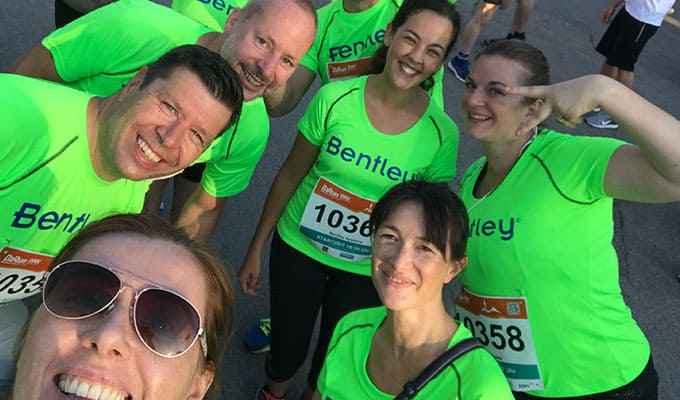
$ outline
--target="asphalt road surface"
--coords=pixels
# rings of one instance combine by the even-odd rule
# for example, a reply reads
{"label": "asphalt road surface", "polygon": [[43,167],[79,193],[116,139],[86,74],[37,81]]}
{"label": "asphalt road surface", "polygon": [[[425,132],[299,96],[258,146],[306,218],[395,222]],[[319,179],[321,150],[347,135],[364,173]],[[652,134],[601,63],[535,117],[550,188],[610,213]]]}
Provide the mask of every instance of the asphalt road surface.
{"label": "asphalt road surface", "polygon": [[[660,376],[660,400],[680,400],[680,347],[678,343],[680,328],[680,210],[678,203],[662,205],[643,205],[626,202],[615,202],[614,217],[616,226],[615,244],[620,256],[620,279],[624,295],[636,319],[650,340],[655,364]],[[551,63],[554,82],[598,71],[603,59],[593,50],[606,27],[598,20],[608,1],[575,1],[537,0],[526,32],[528,42],[543,50]],[[299,107],[287,116],[271,120],[271,140],[248,189],[228,202],[210,245],[228,265],[234,279],[259,215],[266,194],[276,172],[286,156],[296,132],[296,124],[310,98],[309,92]],[[649,42],[636,66],[636,91],[675,116],[680,118],[680,25],[676,19],[669,19]],[[242,343],[248,329],[261,316],[268,315],[267,282],[265,278],[262,291],[254,298],[237,292],[237,329],[225,358],[221,399],[252,399],[256,390],[264,380],[263,364],[264,356],[247,354],[243,349]],[[0,5],[0,68],[4,69],[53,29],[53,2],[49,0],[1,0]],[[459,121],[460,83],[447,72],[445,83],[445,102],[447,111],[455,121]],[[480,39],[505,36],[513,14],[510,10],[498,12],[494,19],[480,35]],[[461,139],[458,166],[459,174],[480,155],[479,147],[463,135]],[[548,124],[563,131],[589,135],[609,135],[626,139],[626,134],[620,129],[603,131],[585,126],[565,130],[549,119]],[[301,370],[295,378],[290,391],[291,398],[297,398],[303,387],[306,371]],[[459,0],[459,9],[464,21],[471,17],[474,1]],[[446,295],[449,300],[457,288],[454,283]],[[325,1],[315,0],[316,5],[323,5]]]}

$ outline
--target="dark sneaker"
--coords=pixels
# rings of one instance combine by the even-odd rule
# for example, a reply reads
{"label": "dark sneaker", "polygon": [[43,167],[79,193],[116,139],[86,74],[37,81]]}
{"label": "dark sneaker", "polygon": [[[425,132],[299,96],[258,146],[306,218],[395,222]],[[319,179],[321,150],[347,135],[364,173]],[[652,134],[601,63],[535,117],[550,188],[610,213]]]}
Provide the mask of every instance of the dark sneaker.
{"label": "dark sneaker", "polygon": [[526,41],[526,37],[524,33],[510,33],[504,38],[495,38],[487,39],[483,40],[482,45],[483,49],[494,43],[501,40],[512,39]]}
{"label": "dark sneaker", "polygon": [[603,110],[588,112],[584,117],[584,122],[591,126],[602,129],[616,129],[620,126]]}
{"label": "dark sneaker", "polygon": [[285,396],[283,397],[277,397],[270,393],[266,385],[262,387],[261,387],[256,394],[255,400],[285,400]]}
{"label": "dark sneaker", "polygon": [[506,38],[491,38],[489,39],[484,39],[482,42],[482,47],[485,48],[494,43],[498,41],[508,39]]}
{"label": "dark sneaker", "polygon": [[270,335],[271,327],[269,317],[261,320],[254,326],[253,326],[247,335],[245,341],[245,347],[248,352],[253,353],[261,353],[269,351],[270,347]]}
{"label": "dark sneaker", "polygon": [[470,64],[468,60],[461,58],[457,55],[451,58],[447,64],[447,68],[453,72],[457,79],[462,82],[466,82],[465,81],[470,71]]}

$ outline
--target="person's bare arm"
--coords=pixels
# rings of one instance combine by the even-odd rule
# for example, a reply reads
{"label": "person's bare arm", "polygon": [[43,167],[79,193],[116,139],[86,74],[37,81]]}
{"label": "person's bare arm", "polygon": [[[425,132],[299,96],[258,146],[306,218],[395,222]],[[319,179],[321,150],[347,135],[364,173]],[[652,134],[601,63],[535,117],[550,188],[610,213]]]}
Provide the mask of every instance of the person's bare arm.
{"label": "person's bare arm", "polygon": [[615,151],[608,164],[604,180],[605,193],[614,198],[642,202],[666,202],[680,200],[680,121],[617,81],[602,75],[590,75],[552,85],[520,88],[510,88],[507,93],[541,99],[545,102],[536,115],[519,129],[527,129],[536,125],[553,113],[567,126],[573,126],[582,121],[582,115],[598,106],[605,110],[629,135],[635,144],[622,146]]}
{"label": "person's bare arm", "polygon": [[264,95],[264,100],[269,115],[273,117],[283,116],[293,110],[298,104],[314,80],[316,75],[315,72],[299,64],[295,71],[285,84],[278,88],[268,91]]}
{"label": "person's bare arm", "polygon": [[229,197],[215,197],[206,192],[200,184],[183,207],[175,225],[184,229],[189,236],[193,239],[203,243],[207,242],[215,228],[221,215],[222,209],[228,198]]}
{"label": "person's bare arm", "polygon": [[623,0],[612,0],[607,8],[605,9],[601,18],[602,23],[606,25],[608,25],[611,21],[615,14],[618,7],[622,2],[623,4]]}
{"label": "person's bare arm", "polygon": [[260,284],[261,256],[266,242],[291,197],[297,189],[301,181],[311,168],[319,153],[319,148],[308,141],[302,134],[298,133],[292,149],[283,165],[279,171],[270,189],[255,232],[249,246],[248,251],[238,274],[241,288],[244,293],[255,295]]}
{"label": "person's bare arm", "polygon": [[27,53],[23,55],[9,67],[8,72],[57,82],[62,83],[64,82],[58,73],[51,53],[42,44],[38,44]]}

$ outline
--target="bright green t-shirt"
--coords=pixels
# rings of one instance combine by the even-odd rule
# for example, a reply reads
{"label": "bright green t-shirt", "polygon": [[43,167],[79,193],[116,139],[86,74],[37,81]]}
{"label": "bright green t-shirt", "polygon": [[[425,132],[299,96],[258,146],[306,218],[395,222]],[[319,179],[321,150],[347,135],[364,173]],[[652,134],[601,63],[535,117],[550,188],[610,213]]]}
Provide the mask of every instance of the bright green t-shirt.
{"label": "bright green t-shirt", "polygon": [[[380,0],[374,5],[368,9],[357,13],[349,13],[344,11],[342,0],[333,1],[317,10],[318,20],[318,30],[315,42],[301,61],[301,65],[313,71],[320,76],[322,85],[334,80],[368,74],[371,64],[370,60],[373,54],[382,44],[386,26],[391,22],[403,0]],[[436,104],[443,109],[443,67],[434,76],[435,86],[429,91]]]}
{"label": "bright green t-shirt", "polygon": [[397,135],[383,134],[373,127],[366,114],[364,100],[364,93],[367,76],[357,78],[331,83],[323,86],[312,100],[298,125],[300,133],[314,145],[319,147],[318,158],[288,203],[277,225],[281,237],[293,248],[326,265],[360,275],[370,276],[370,247],[368,218],[376,201],[393,185],[416,178],[448,183],[455,175],[459,135],[457,127],[449,117],[431,102],[424,114],[411,128]]}
{"label": "bright green t-shirt", "polygon": [[[386,308],[382,307],[363,309],[349,313],[338,322],[331,339],[325,361],[318,379],[318,389],[323,400],[350,400],[361,399],[384,400],[393,399],[394,395],[383,392],[375,386],[368,375],[366,368],[373,338],[378,328],[386,317]],[[462,356],[447,367],[435,378],[426,384],[414,399],[428,400],[432,399],[465,400],[469,399],[484,400],[514,400],[507,382],[498,364],[490,354],[483,349],[476,349]],[[448,346],[449,349],[465,339],[473,337],[464,326],[459,325]]]}
{"label": "bright green t-shirt", "polygon": [[248,0],[173,0],[171,6],[176,11],[191,18],[216,31],[223,31],[224,26],[227,19],[231,13],[235,8],[243,8],[246,4]]}
{"label": "bright green t-shirt", "polygon": [[[110,95],[122,87],[140,68],[154,61],[174,47],[185,44],[195,44],[202,35],[214,31],[191,19],[167,7],[145,0],[120,0],[92,12],[55,31],[43,40],[43,44],[53,55],[58,73],[70,86],[102,97]],[[207,162],[201,185],[208,194],[218,197],[234,196],[246,188],[263,153],[269,136],[269,120],[262,98],[244,103],[239,121],[214,142],[200,157],[198,162]]]}
{"label": "bright green t-shirt", "polygon": [[104,181],[95,173],[91,164],[86,127],[87,108],[91,95],[53,83],[11,74],[0,74],[0,114],[0,160],[2,173],[0,177],[0,271],[3,284],[0,288],[0,303],[29,296],[39,290],[42,274],[47,268],[51,259],[74,234],[87,224],[112,214],[141,211],[149,181],[138,182],[122,179],[111,182]]}
{"label": "bright green t-shirt", "polygon": [[125,85],[140,68],[154,61],[171,49],[181,45],[197,43],[199,38],[212,30],[193,20],[165,6],[146,0],[119,0],[97,9],[56,30],[44,38],[42,43],[52,54],[57,72],[67,85],[103,97],[110,95]]}
{"label": "bright green t-shirt", "polygon": [[202,186],[207,193],[216,197],[226,197],[235,195],[246,189],[257,165],[266,147],[269,136],[269,118],[262,97],[243,103],[242,112],[237,122],[220,137],[197,159],[196,163],[206,162],[206,168],[203,174],[201,182]]}
{"label": "bright green t-shirt", "polygon": [[464,175],[460,194],[470,213],[470,236],[467,247],[469,262],[460,277],[466,291],[455,303],[458,315],[499,361],[515,390],[527,390],[531,395],[547,397],[572,397],[611,390],[627,384],[641,373],[650,355],[649,345],[624,302],[619,284],[617,255],[613,246],[612,200],[604,191],[604,175],[611,156],[624,142],[615,139],[571,136],[544,129],[529,145],[505,179],[491,193],[476,199],[471,192],[485,164],[484,157],[473,164]]}

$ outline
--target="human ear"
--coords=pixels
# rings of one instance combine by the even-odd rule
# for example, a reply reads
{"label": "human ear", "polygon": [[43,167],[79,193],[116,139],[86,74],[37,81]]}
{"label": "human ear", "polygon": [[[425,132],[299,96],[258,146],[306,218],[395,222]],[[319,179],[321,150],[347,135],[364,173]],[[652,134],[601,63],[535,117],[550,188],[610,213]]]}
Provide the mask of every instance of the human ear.
{"label": "human ear", "polygon": [[232,11],[225,22],[224,28],[223,31],[227,33],[230,33],[233,29],[236,24],[240,19],[242,15],[242,8],[239,7],[232,10]]}
{"label": "human ear", "polygon": [[451,260],[449,264],[449,268],[446,275],[444,284],[447,284],[451,282],[453,278],[459,274],[466,266],[468,262],[467,255],[458,260]]}
{"label": "human ear", "polygon": [[393,33],[392,32],[392,26],[391,22],[389,23],[388,23],[385,29],[385,33],[383,37],[383,44],[385,47],[389,47],[389,44],[392,38]]}
{"label": "human ear", "polygon": [[523,120],[518,128],[515,132],[515,136],[518,137],[522,136],[530,130],[534,129],[541,122],[540,115],[540,111],[544,103],[544,99],[535,99],[528,107]]}
{"label": "human ear", "polygon": [[138,70],[132,78],[125,85],[122,90],[126,93],[129,93],[132,89],[136,89],[141,85],[148,70],[148,67],[145,66]]}

